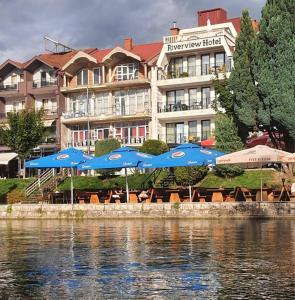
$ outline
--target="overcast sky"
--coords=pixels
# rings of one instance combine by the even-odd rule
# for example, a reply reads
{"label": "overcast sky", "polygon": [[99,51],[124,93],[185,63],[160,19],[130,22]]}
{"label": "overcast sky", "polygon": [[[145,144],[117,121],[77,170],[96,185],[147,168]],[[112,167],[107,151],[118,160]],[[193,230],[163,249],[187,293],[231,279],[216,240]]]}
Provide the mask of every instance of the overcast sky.
{"label": "overcast sky", "polygon": [[229,18],[240,16],[242,9],[248,9],[252,18],[259,20],[261,9],[266,0],[144,0],[0,0],[0,64],[8,58],[23,61],[28,59],[44,50],[43,36],[46,35],[54,39],[67,44],[74,48],[96,47],[100,49],[122,44],[124,37],[132,36],[134,43],[143,43],[162,40],[162,36],[169,34],[169,29],[174,19],[180,28],[188,28],[196,25],[196,14],[198,10],[220,7],[227,9]]}

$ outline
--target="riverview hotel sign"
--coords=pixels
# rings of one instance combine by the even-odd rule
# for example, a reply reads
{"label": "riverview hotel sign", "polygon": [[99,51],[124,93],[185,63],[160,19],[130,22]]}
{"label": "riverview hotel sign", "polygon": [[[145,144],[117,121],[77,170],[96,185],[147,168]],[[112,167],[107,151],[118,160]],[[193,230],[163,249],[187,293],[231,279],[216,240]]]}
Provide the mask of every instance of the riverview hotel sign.
{"label": "riverview hotel sign", "polygon": [[[210,47],[218,46],[222,45],[222,38],[220,37],[215,37],[198,39],[197,37],[191,36],[189,41],[184,41],[181,39],[183,41],[178,41],[175,43],[170,44],[166,44],[166,52],[174,52],[181,51],[198,49]],[[192,40],[192,39],[197,39],[193,41]]]}

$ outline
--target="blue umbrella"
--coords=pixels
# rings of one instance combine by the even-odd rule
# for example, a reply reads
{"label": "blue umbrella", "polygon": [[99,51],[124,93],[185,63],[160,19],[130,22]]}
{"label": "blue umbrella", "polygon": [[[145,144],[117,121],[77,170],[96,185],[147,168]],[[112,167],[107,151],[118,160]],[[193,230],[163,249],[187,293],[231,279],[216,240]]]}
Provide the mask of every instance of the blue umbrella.
{"label": "blue umbrella", "polygon": [[141,162],[139,166],[143,168],[157,168],[170,167],[193,166],[198,166],[202,165],[215,164],[215,158],[224,154],[222,153],[214,152],[208,149],[202,148],[195,144],[187,143],[179,146],[167,152],[157,156],[150,160]]}
{"label": "blue umbrella", "polygon": [[82,170],[103,169],[107,169],[124,168],[125,170],[126,185],[127,201],[129,200],[129,193],[127,177],[127,168],[138,167],[139,163],[143,161],[148,161],[154,158],[155,156],[139,152],[137,149],[126,147],[122,147],[114,150],[110,153],[93,159],[82,164],[78,166],[78,169]]}
{"label": "blue umbrella", "polygon": [[83,151],[73,148],[68,148],[57,153],[37,159],[26,162],[26,168],[71,168],[71,204],[73,204],[73,174],[72,169],[77,168],[79,164],[89,161],[94,157],[86,155]]}
{"label": "blue umbrella", "polygon": [[[215,164],[217,157],[223,155],[224,153],[215,150],[211,150],[203,148],[195,144],[187,143],[181,145],[177,147],[172,150],[157,156],[152,159],[148,161],[144,161],[139,164],[139,167],[144,168],[156,168],[173,167],[194,166],[198,166],[211,164]],[[191,187],[189,184],[190,200],[191,198]]]}

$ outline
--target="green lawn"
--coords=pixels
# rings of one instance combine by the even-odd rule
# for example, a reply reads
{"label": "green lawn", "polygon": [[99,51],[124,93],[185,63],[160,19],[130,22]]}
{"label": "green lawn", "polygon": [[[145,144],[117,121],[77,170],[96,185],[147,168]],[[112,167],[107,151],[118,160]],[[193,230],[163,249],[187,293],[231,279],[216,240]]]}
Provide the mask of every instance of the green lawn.
{"label": "green lawn", "polygon": [[22,190],[29,184],[32,182],[33,182],[34,178],[22,179],[12,178],[14,179],[1,179],[0,182],[0,198],[4,196],[6,194],[11,190],[13,189]]}
{"label": "green lawn", "polygon": [[280,173],[273,170],[262,170],[264,171],[256,170],[246,170],[242,175],[232,178],[225,178],[216,176],[213,172],[210,173],[197,185],[203,188],[216,188],[220,187],[229,188],[233,188],[237,186],[246,187],[252,189],[256,189],[260,187],[261,175],[263,184],[265,184],[269,187],[277,187],[281,185]]}
{"label": "green lawn", "polygon": [[[114,188],[117,182],[120,187],[125,187],[125,177],[123,176],[119,176],[107,179],[102,180],[102,179],[96,176],[83,177],[79,176],[78,177],[74,177],[74,188],[77,189],[85,190],[89,189],[107,189]],[[142,184],[148,176],[148,174],[136,174],[138,175],[134,175],[128,176],[128,182],[129,188],[134,189],[140,189]],[[61,190],[69,190],[70,188],[70,178],[67,178],[63,183],[59,185],[58,189]]]}

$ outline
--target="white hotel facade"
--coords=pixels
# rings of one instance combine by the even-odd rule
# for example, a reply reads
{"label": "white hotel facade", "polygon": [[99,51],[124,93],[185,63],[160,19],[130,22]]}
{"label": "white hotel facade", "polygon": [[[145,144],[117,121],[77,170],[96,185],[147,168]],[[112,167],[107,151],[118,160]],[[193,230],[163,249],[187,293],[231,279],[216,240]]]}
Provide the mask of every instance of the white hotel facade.
{"label": "white hotel facade", "polygon": [[164,37],[163,42],[163,47],[157,61],[152,78],[152,138],[158,138],[171,145],[192,141],[200,141],[205,140],[211,136],[214,132],[215,122],[215,112],[212,108],[212,104],[216,97],[216,95],[213,84],[213,80],[217,78],[222,81],[225,76],[229,77],[233,62],[233,54],[237,32],[232,22],[223,22],[219,24],[211,24],[209,16],[206,21],[206,25],[188,29],[179,29],[174,26],[171,30],[172,35]]}

